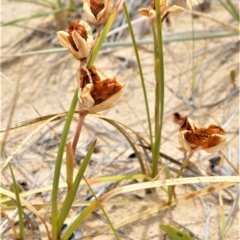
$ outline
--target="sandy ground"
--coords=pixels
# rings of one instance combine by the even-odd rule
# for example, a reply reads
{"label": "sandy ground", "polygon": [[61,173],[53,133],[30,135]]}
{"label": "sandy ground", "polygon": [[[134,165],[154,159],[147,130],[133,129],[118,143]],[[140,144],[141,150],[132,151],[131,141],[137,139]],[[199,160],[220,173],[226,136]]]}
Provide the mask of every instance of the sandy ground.
{"label": "sandy ground", "polygon": [[[233,165],[238,166],[239,150],[239,55],[236,35],[231,37],[191,41],[172,42],[164,44],[165,78],[165,103],[163,133],[161,151],[179,162],[183,161],[184,155],[178,148],[177,136],[179,127],[173,120],[173,113],[178,112],[185,116],[187,115],[194,119],[199,126],[207,126],[212,123],[224,127],[229,137],[221,152]],[[76,86],[75,76],[78,65],[67,52],[21,56],[13,55],[36,50],[45,50],[59,47],[55,34],[54,22],[50,16],[25,22],[21,22],[14,26],[1,27],[2,34],[1,53],[2,76],[1,85],[1,128],[6,127],[11,119],[11,125],[34,118],[68,110]],[[239,211],[237,207],[233,215],[232,211],[238,194],[236,185],[221,192],[221,197],[217,194],[208,194],[200,198],[180,203],[169,209],[162,210],[137,221],[118,227],[122,239],[168,239],[159,228],[159,224],[171,224],[187,231],[196,239],[220,240],[220,214],[222,209],[226,218],[233,216],[226,238],[230,240],[239,239]],[[148,133],[144,101],[140,80],[136,65],[133,49],[129,46],[123,47],[103,49],[95,64],[104,75],[109,77],[116,76],[118,80],[125,84],[125,90],[121,99],[113,108],[101,113],[126,124],[146,138]],[[134,152],[124,137],[111,126],[98,118],[88,116],[80,139],[77,151],[80,159],[84,156],[91,141],[97,138],[97,146],[86,174],[88,178],[119,174],[140,173],[139,163],[136,158],[128,158]],[[63,127],[63,121],[58,121],[46,126],[34,134],[23,144],[12,160],[17,181],[25,181],[29,189],[37,189],[51,186],[58,141]],[[116,226],[121,220],[126,219],[136,213],[149,209],[156,204],[167,202],[166,194],[160,188],[150,195],[140,191],[116,196],[103,206]],[[186,36],[194,28],[195,34],[206,32],[225,31],[230,30],[216,22],[201,18],[192,19],[191,14],[185,13],[171,17],[171,26],[164,25],[163,34],[165,38],[172,35]],[[139,46],[139,48],[150,106],[151,115],[154,110],[153,44],[146,44]],[[12,1],[3,1],[1,10],[2,20],[7,21],[43,10],[40,6]],[[107,226],[101,211],[97,210],[78,229],[86,236],[94,234]],[[6,154],[11,154],[16,148],[35,128],[31,128],[7,134]],[[191,159],[201,175],[206,176],[206,170],[209,164],[208,160],[214,156],[198,151]],[[208,16],[236,26],[230,15],[219,6],[214,4]],[[86,188],[81,187],[78,194],[76,205],[72,210],[69,222],[81,209],[79,205],[90,193]],[[30,201],[48,206],[50,199],[49,191],[40,194],[32,195]],[[198,190],[205,185],[204,184],[177,187],[177,197]],[[31,230],[25,239],[47,239],[41,223],[33,234]],[[9,171],[5,169],[2,173],[2,185],[9,186],[11,179]],[[98,235],[93,239],[115,239],[110,230]],[[178,166],[164,159],[164,163],[172,170],[171,175],[175,176]],[[93,186],[96,192],[107,191],[108,183]],[[50,220],[49,207],[40,209],[48,224]],[[2,235],[2,239],[14,239],[11,231],[7,231]],[[39,221],[29,214],[32,222],[36,225]],[[148,33],[141,38],[148,39],[152,36]],[[69,138],[75,132],[73,123]],[[122,181],[120,185],[130,184],[130,181]],[[236,74],[236,78],[231,78],[231,74]],[[134,31],[140,31],[137,25]],[[65,174],[63,166],[63,180]],[[14,216],[13,212],[6,212]]]}

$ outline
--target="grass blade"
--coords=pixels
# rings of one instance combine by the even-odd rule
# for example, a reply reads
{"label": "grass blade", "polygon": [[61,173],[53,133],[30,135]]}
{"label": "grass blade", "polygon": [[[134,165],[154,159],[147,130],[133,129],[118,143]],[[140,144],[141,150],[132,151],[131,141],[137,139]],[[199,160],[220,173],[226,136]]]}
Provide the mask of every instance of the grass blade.
{"label": "grass blade", "polygon": [[159,154],[161,142],[162,134],[163,119],[164,109],[164,71],[163,52],[162,29],[161,17],[160,8],[160,1],[158,0],[156,2],[156,26],[153,22],[152,27],[154,29],[152,29],[154,41],[154,54],[155,70],[154,68],[156,84],[155,89],[155,119],[154,117],[155,123],[155,133],[154,131],[155,137],[154,145],[152,148],[152,176],[153,178],[157,175],[158,169]]}
{"label": "grass blade", "polygon": [[[81,180],[90,160],[92,153],[93,153],[96,142],[96,140],[95,140],[90,147],[83,161],[75,179],[72,186],[69,190],[62,206],[61,212],[60,212],[57,224],[58,224],[58,229],[62,229],[61,228],[69,212],[75,197]],[[69,238],[75,229],[75,224],[74,226],[70,225],[64,233],[62,239],[62,240],[66,240],[69,239]]]}
{"label": "grass blade", "polygon": [[151,119],[149,107],[149,103],[147,95],[143,73],[142,67],[138,51],[137,44],[133,30],[130,17],[128,11],[126,3],[124,3],[123,6],[123,8],[127,23],[129,28],[129,32],[131,36],[132,41],[132,45],[134,49],[135,54],[138,68],[141,81],[142,88],[144,97],[144,101],[146,110],[148,124],[149,132],[149,136],[151,145],[152,147],[153,141],[152,130],[151,123]]}
{"label": "grass blade", "polygon": [[110,29],[111,28],[116,16],[118,13],[118,8],[121,6],[116,6],[113,11],[109,17],[109,18],[100,35],[95,44],[93,52],[92,52],[87,64],[87,68],[88,67],[92,66],[103,44],[104,40],[105,40]]}
{"label": "grass blade", "polygon": [[90,190],[96,201],[98,201],[99,205],[100,208],[107,221],[107,222],[109,225],[114,235],[117,240],[121,240],[120,239],[119,235],[112,223],[105,210],[100,202],[97,197],[94,191],[91,186],[87,180],[87,179],[84,178],[85,181]]}
{"label": "grass blade", "polygon": [[14,174],[12,168],[10,164],[8,164],[9,168],[10,168],[11,176],[12,176],[14,192],[16,197],[16,204],[18,212],[19,222],[19,239],[24,239],[24,228],[23,211],[19,195],[19,187],[16,182]]}
{"label": "grass blade", "polygon": [[185,231],[183,231],[179,229],[169,225],[162,224],[161,223],[160,228],[164,231],[170,236],[172,240],[193,240],[193,238]]}
{"label": "grass blade", "polygon": [[1,22],[1,25],[2,27],[16,24],[20,22],[27,21],[31,20],[32,19],[43,17],[44,17],[65,11],[67,10],[65,9],[59,9],[55,10],[47,11],[42,11],[40,12],[27,17],[18,18],[7,22]]}
{"label": "grass blade", "polygon": [[58,230],[57,226],[58,216],[58,190],[60,175],[61,168],[62,162],[65,146],[67,140],[67,136],[69,131],[72,119],[75,112],[75,110],[78,100],[78,90],[76,90],[74,95],[72,101],[65,123],[58,150],[55,168],[53,180],[52,197],[52,205],[51,203],[52,209],[52,230],[53,240],[59,239],[58,238]]}

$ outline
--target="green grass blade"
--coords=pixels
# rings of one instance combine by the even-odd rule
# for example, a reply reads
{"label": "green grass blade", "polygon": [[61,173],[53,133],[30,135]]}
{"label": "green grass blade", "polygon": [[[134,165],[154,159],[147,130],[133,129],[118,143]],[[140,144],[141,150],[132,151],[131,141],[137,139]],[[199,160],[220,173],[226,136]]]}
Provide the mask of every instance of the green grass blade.
{"label": "green grass blade", "polygon": [[163,231],[165,231],[172,240],[193,240],[193,238],[186,232],[172,226],[168,225],[161,224],[160,227]]}
{"label": "green grass blade", "polygon": [[[192,36],[192,32],[188,32],[177,34],[167,36],[163,36],[163,43],[177,42],[181,42],[197,40],[203,40],[219,38],[225,38],[233,36],[239,35],[239,31],[216,31],[214,32],[195,32],[194,36]],[[32,51],[6,55],[2,54],[2,58],[7,57],[28,57],[38,55],[43,55],[55,53],[59,53],[66,52],[67,50],[61,47],[62,48],[43,49],[45,50]],[[128,46],[132,46],[132,40],[130,41],[123,41],[107,42],[103,43],[102,48],[111,48]],[[136,42],[137,46],[149,44],[153,44],[153,39],[151,38],[148,38],[144,39],[137,39]]]}
{"label": "green grass blade", "polygon": [[231,0],[225,0],[227,1],[219,0],[218,0],[220,3],[229,13],[235,20],[240,21],[240,16],[239,12],[232,2]]}
{"label": "green grass blade", "polygon": [[149,103],[147,95],[143,73],[142,67],[138,51],[137,44],[133,30],[130,17],[129,14],[126,3],[124,1],[123,8],[126,20],[128,25],[129,31],[132,41],[132,46],[133,46],[136,58],[138,69],[141,81],[142,88],[144,97],[144,101],[146,110],[148,124],[149,132],[149,136],[151,145],[152,147],[153,141],[152,130],[151,123],[151,119],[149,107]]}
{"label": "green grass blade", "polygon": [[103,44],[104,40],[105,40],[108,33],[113,23],[117,13],[118,12],[116,8],[115,8],[111,14],[98,39],[97,40],[95,46],[94,44],[94,49],[88,61],[87,66],[88,67],[92,66]]}
{"label": "green grass blade", "polygon": [[231,15],[232,15],[235,20],[240,21],[240,15],[238,10],[237,7],[235,7],[231,0],[226,0],[227,3],[229,7]]}
{"label": "green grass blade", "polygon": [[59,229],[57,228],[58,214],[58,190],[60,174],[63,156],[66,143],[68,134],[73,116],[75,112],[76,107],[78,100],[78,90],[76,90],[74,95],[72,101],[65,123],[58,150],[55,168],[53,181],[52,196],[52,232],[53,240],[57,240],[58,238],[58,233]]}
{"label": "green grass blade", "polygon": [[98,199],[94,191],[91,186],[85,178],[84,178],[87,185],[95,199],[99,204],[99,206],[109,225],[114,235],[116,240],[120,240],[120,237],[118,233],[112,223],[105,210],[101,203]]}
{"label": "green grass blade", "polygon": [[99,203],[95,201],[94,202],[89,205],[91,206],[87,206],[76,218],[68,227],[64,233],[61,240],[68,240],[71,235],[74,231],[86,218],[90,214],[95,210],[96,210],[99,205]]}
{"label": "green grass blade", "polygon": [[[76,177],[71,188],[69,190],[62,206],[61,211],[59,215],[58,222],[58,229],[62,229],[61,228],[69,212],[75,197],[81,180],[82,180],[84,172],[85,172],[86,168],[87,167],[94,149],[96,142],[96,140],[95,140],[90,147],[80,167]],[[66,239],[66,240],[70,237],[72,233],[75,229],[75,227],[73,228],[72,229],[71,224],[67,229],[62,238],[62,240]]]}

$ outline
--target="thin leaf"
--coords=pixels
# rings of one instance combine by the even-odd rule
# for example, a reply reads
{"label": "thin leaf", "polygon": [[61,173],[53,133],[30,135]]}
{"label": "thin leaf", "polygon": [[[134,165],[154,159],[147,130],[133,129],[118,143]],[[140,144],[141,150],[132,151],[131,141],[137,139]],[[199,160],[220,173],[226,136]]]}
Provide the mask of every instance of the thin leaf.
{"label": "thin leaf", "polygon": [[72,144],[70,141],[67,145],[66,158],[66,182],[68,186],[68,189],[70,189],[72,185],[73,181],[74,162],[74,155],[73,151]]}
{"label": "thin leaf", "polygon": [[[220,38],[224,38],[239,35],[239,29],[235,27],[231,27],[235,31],[219,31],[205,32],[198,31],[200,32],[195,32],[194,37],[192,33],[193,32],[187,32],[169,35],[170,36],[163,36],[163,43],[178,42],[190,41],[197,40],[202,40]],[[28,57],[43,54],[41,55],[46,54],[57,53],[66,52],[67,50],[63,48],[54,48],[50,49],[46,49],[42,50],[25,52],[13,54],[2,54],[2,57]],[[126,41],[121,41],[107,42],[103,43],[102,48],[112,48],[119,47],[132,46],[132,40],[130,41],[124,40]],[[144,39],[137,39],[136,42],[137,46],[149,44],[153,44],[153,39],[151,38],[148,38]]]}
{"label": "thin leaf", "polygon": [[18,212],[19,222],[19,237],[20,239],[24,239],[24,224],[23,215],[23,211],[19,195],[20,192],[18,184],[16,182],[14,174],[12,168],[10,164],[8,164],[8,165],[10,169],[11,174],[13,182],[12,186],[16,197],[16,204]]}
{"label": "thin leaf", "polygon": [[153,21],[152,28],[154,43],[154,60],[155,66],[154,64],[155,82],[156,82],[155,89],[155,110],[154,114],[155,118],[154,117],[155,123],[155,129],[154,136],[155,134],[155,139],[154,143],[152,147],[152,176],[153,178],[157,175],[158,171],[159,155],[161,143],[162,135],[163,118],[164,112],[164,68],[163,51],[162,28],[161,18],[160,5],[160,0],[155,1],[156,5],[156,26]]}
{"label": "thin leaf", "polygon": [[[51,239],[47,224],[46,223],[46,219],[44,219],[43,215],[32,205],[20,195],[19,197],[21,202],[21,205],[25,207],[39,218],[43,225],[45,226],[48,238],[49,239]],[[16,195],[12,192],[1,187],[0,188],[0,194],[7,196],[12,199],[14,199],[16,202]],[[23,194],[24,196],[24,193]]]}
{"label": "thin leaf", "polygon": [[138,69],[141,81],[142,88],[144,97],[144,101],[146,110],[148,124],[149,132],[149,137],[151,145],[152,147],[153,143],[153,140],[151,123],[151,119],[149,107],[149,103],[147,95],[147,92],[144,79],[142,67],[139,54],[138,51],[137,44],[133,30],[129,13],[128,12],[126,3],[124,1],[123,8],[124,12],[129,29],[132,41],[132,46],[133,46],[136,58]]}
{"label": "thin leaf", "polygon": [[58,191],[60,175],[61,168],[63,156],[67,139],[68,134],[73,116],[74,115],[78,100],[78,90],[76,90],[74,95],[72,101],[64,126],[63,131],[61,138],[57,155],[56,163],[55,168],[53,181],[52,198],[52,239],[54,240],[58,239],[58,232],[61,230],[57,228],[58,224],[57,225],[58,218]]}
{"label": "thin leaf", "polygon": [[42,11],[27,17],[24,17],[16,19],[6,22],[1,22],[1,25],[2,27],[16,24],[17,23],[30,20],[33,19],[47,16],[56,14],[57,13],[65,11],[67,9],[63,9],[63,8],[61,9],[54,10],[48,11]]}
{"label": "thin leaf", "polygon": [[193,240],[193,238],[186,232],[172,226],[168,225],[161,224],[160,227],[160,228],[168,234],[172,240]]}
{"label": "thin leaf", "polygon": [[[71,208],[75,197],[81,180],[91,158],[92,153],[93,153],[96,142],[96,140],[95,140],[90,147],[87,153],[87,154],[82,162],[76,177],[71,188],[70,188],[64,201],[59,216],[57,224],[58,224],[58,229],[61,229],[66,218]],[[76,228],[76,226],[71,224],[70,224],[64,233],[62,237],[62,240],[68,240],[71,235]]]}
{"label": "thin leaf", "polygon": [[120,240],[121,239],[118,233],[113,225],[113,224],[107,214],[104,208],[101,203],[98,199],[98,198],[95,193],[91,186],[88,182],[87,179],[84,178],[85,181],[90,190],[96,201],[98,201],[99,205],[100,208],[103,213],[103,214],[105,217],[114,235],[116,240]]}
{"label": "thin leaf", "polygon": [[8,129],[9,128],[4,128],[0,130],[0,134],[1,133],[8,131],[13,131],[23,130],[27,128],[34,127],[35,127],[49,120],[52,121],[60,120],[65,118],[67,114],[67,112],[62,112],[64,113],[59,113],[47,115],[39,117],[24,121],[18,123],[12,126]]}
{"label": "thin leaf", "polygon": [[218,0],[220,3],[229,13],[235,20],[240,21],[240,17],[238,9],[235,7],[231,0],[226,0],[226,2],[225,2],[222,0]]}
{"label": "thin leaf", "polygon": [[[98,208],[99,204],[99,200],[102,203],[110,199],[119,194],[123,194],[129,192],[134,192],[138,190],[142,190],[156,187],[167,186],[179,185],[192,183],[194,179],[198,182],[204,182],[204,179],[208,181],[205,182],[212,182],[213,178],[205,177],[200,177],[192,178],[188,178],[174,179],[168,179],[164,181],[154,181],[141,183],[133,184],[126,186],[122,186],[114,189],[101,196],[98,201],[94,201],[81,212],[71,224],[71,229],[72,229],[71,233],[76,229],[78,225],[82,223],[85,219],[89,215]],[[191,200],[200,196],[206,195],[210,192],[217,191],[220,189],[226,188],[235,184],[240,181],[240,177],[228,177],[230,178],[215,177],[216,182],[222,182],[214,186],[211,186],[195,192],[194,193],[187,194],[173,201],[165,203],[158,204],[153,207],[143,210],[144,214],[140,213],[134,214],[128,217],[126,222],[125,218],[114,225],[116,229],[127,224],[138,220],[143,217],[145,217],[162,210],[183,202]],[[101,232],[106,231],[105,227]],[[61,240],[68,240],[66,238]]]}
{"label": "thin leaf", "polygon": [[7,165],[15,155],[23,146],[23,145],[29,141],[29,139],[31,139],[33,135],[40,131],[40,129],[47,125],[47,124],[55,119],[56,119],[60,116],[58,115],[53,116],[55,117],[50,118],[43,123],[35,129],[28,135],[23,139],[23,140],[15,149],[4,161],[4,162],[1,166],[1,171],[3,171]]}

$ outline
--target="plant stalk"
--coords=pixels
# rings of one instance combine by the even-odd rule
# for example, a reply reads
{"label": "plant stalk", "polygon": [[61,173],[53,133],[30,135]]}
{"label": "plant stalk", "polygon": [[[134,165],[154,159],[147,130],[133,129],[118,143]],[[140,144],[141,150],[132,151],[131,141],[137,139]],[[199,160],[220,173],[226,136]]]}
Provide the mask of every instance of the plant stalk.
{"label": "plant stalk", "polygon": [[75,155],[77,145],[80,135],[84,121],[85,118],[87,114],[87,112],[81,112],[81,108],[80,110],[81,107],[79,107],[79,116],[75,132],[74,137],[72,143],[73,154]]}
{"label": "plant stalk", "polygon": [[57,155],[55,167],[53,180],[52,197],[52,206],[51,204],[52,212],[52,240],[57,240],[60,229],[59,230],[57,226],[58,216],[58,191],[60,175],[61,168],[63,156],[67,139],[68,134],[73,116],[74,115],[78,100],[78,90],[76,90],[71,103],[70,107],[64,126],[61,138]]}
{"label": "plant stalk", "polygon": [[154,21],[152,23],[152,28],[154,43],[154,68],[156,85],[155,86],[155,119],[154,117],[155,123],[155,139],[153,148],[152,153],[152,177],[155,178],[158,172],[158,165],[160,148],[162,135],[163,116],[164,112],[164,69],[163,52],[162,29],[161,17],[160,6],[160,0],[156,0],[156,25]]}

